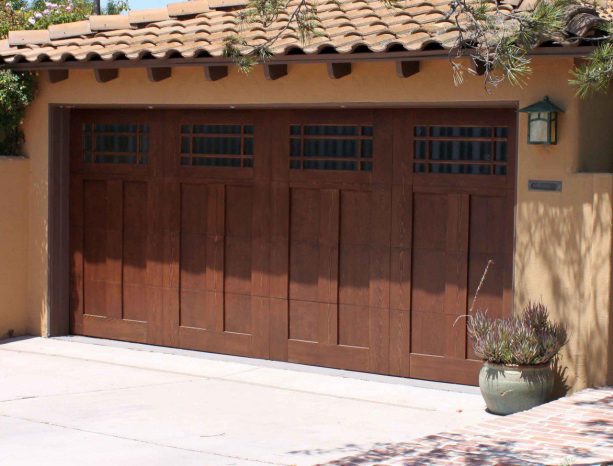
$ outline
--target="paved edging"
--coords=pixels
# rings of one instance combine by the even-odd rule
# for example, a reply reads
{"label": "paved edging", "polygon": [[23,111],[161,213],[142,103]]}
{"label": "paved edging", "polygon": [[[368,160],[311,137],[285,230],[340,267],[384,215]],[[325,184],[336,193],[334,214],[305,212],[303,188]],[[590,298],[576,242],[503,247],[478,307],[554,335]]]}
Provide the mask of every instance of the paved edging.
{"label": "paved edging", "polygon": [[342,465],[389,464],[418,465],[425,464],[531,465],[598,464],[613,460],[613,386],[597,389],[588,389],[567,397],[515,415],[493,419],[476,425],[446,433],[432,435],[410,442],[376,447],[362,455],[343,458],[328,464]]}

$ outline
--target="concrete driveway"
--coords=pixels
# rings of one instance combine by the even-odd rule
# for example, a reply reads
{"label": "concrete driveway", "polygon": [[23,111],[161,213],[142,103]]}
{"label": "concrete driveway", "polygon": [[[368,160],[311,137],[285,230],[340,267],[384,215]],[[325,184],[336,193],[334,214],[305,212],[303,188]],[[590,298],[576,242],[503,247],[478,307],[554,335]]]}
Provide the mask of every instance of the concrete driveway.
{"label": "concrete driveway", "polygon": [[169,464],[225,465],[238,464],[316,464],[369,451],[378,444],[401,442],[433,433],[449,430],[487,419],[482,399],[473,388],[464,393],[456,391],[459,387],[286,364],[73,337],[62,339],[31,338],[5,341],[0,344],[0,464],[164,465]]}

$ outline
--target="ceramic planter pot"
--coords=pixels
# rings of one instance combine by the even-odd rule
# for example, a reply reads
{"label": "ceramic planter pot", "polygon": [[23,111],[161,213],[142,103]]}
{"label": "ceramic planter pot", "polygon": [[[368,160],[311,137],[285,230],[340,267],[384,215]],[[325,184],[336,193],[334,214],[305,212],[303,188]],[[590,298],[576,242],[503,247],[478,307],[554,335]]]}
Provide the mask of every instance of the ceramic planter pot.
{"label": "ceramic planter pot", "polygon": [[509,366],[485,362],[479,374],[479,385],[488,410],[496,414],[506,415],[530,409],[546,402],[552,391],[554,382],[554,375],[549,363],[535,366]]}

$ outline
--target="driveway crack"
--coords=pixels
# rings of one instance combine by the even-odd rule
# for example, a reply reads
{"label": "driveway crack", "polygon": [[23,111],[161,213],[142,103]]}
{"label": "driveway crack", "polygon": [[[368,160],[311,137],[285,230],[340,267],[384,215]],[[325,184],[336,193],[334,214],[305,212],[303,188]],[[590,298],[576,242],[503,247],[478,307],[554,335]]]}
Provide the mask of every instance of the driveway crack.
{"label": "driveway crack", "polygon": [[132,437],[129,437],[101,432],[60,424],[52,422],[34,419],[18,416],[14,416],[0,413],[1,417],[33,423],[37,424],[41,424],[57,428],[75,431],[112,438],[136,442],[147,445],[195,453],[205,454],[234,460],[255,462],[262,464],[280,466],[290,466],[290,463],[279,463],[232,455],[228,455],[210,451],[198,449],[182,447],[155,442]]}

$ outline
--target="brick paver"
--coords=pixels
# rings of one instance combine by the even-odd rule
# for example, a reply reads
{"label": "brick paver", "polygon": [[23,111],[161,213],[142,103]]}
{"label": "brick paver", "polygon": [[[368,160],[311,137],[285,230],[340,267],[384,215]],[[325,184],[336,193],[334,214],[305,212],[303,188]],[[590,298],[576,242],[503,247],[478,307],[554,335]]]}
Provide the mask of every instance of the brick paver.
{"label": "brick paver", "polygon": [[573,395],[512,416],[501,417],[457,431],[433,435],[409,442],[377,445],[362,454],[343,458],[328,464],[335,465],[366,465],[373,464],[396,465],[438,465],[459,464],[482,465],[590,465],[607,463],[613,465],[613,387],[589,389]]}

